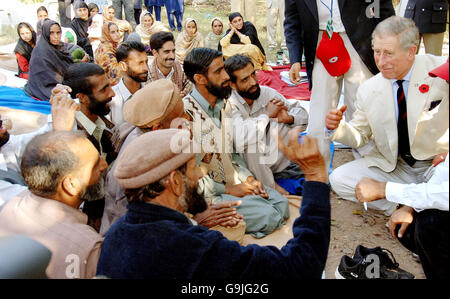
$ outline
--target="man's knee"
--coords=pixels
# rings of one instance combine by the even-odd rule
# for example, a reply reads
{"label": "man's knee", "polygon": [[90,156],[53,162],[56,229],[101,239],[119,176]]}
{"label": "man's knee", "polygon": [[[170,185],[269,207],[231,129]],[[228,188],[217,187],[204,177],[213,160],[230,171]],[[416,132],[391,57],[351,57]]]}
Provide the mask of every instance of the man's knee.
{"label": "man's knee", "polygon": [[[344,178],[345,176],[345,172],[343,168],[344,167],[339,167],[332,171],[332,172],[329,177],[329,180],[332,190],[336,193],[341,197],[347,197],[348,189],[349,188],[348,183],[349,182],[346,182]],[[345,193],[344,190],[347,190]]]}

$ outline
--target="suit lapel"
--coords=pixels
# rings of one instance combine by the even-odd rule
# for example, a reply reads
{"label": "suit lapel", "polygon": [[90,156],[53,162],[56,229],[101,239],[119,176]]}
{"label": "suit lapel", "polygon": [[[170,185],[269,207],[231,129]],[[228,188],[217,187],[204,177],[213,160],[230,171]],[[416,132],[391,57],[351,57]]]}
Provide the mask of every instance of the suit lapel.
{"label": "suit lapel", "polygon": [[[380,75],[381,80],[380,84],[380,88],[375,92],[379,93],[373,99],[383,99],[381,103],[374,103],[377,107],[375,111],[382,111],[381,114],[375,114],[380,116],[379,122],[377,120],[377,124],[380,128],[384,128],[378,133],[384,132],[386,137],[386,142],[388,143],[393,159],[396,155],[398,150],[398,146],[397,125],[394,98],[392,90],[392,85],[390,80],[385,79]],[[385,107],[380,110],[380,106]]]}
{"label": "suit lapel", "polygon": [[407,110],[408,132],[409,136],[410,144],[413,144],[418,121],[430,94],[428,91],[423,93],[419,90],[422,85],[428,85],[430,88],[432,84],[432,78],[428,76],[428,72],[425,67],[425,65],[421,62],[420,57],[416,56],[416,60],[413,71],[412,71],[410,83],[408,89],[407,106]]}
{"label": "suit lapel", "polygon": [[306,5],[309,9],[314,17],[317,23],[319,23],[318,17],[318,13],[317,2],[316,0],[304,0],[304,1]]}

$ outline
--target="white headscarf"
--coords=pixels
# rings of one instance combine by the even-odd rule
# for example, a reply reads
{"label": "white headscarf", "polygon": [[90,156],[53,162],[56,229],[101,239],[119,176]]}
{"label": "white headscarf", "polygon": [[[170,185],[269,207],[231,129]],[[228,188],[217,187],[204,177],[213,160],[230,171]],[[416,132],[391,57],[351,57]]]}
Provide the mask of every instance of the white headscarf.
{"label": "white headscarf", "polygon": [[[152,35],[158,32],[165,31],[169,31],[167,27],[161,22],[159,21],[155,21],[151,13],[147,12],[148,11],[143,11],[140,16],[140,23],[136,28],[136,32],[140,35],[142,42],[147,46]],[[146,16],[149,15],[153,20],[153,24],[149,27],[145,27],[143,24],[144,17]]]}

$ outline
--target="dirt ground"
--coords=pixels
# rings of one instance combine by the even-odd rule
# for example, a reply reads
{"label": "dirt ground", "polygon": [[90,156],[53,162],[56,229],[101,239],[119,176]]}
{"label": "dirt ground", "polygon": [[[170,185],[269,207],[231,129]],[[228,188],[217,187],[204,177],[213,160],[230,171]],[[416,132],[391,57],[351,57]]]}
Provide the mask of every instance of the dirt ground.
{"label": "dirt ground", "polygon": [[[378,246],[385,248],[391,251],[401,268],[414,274],[416,278],[425,278],[421,265],[413,259],[411,252],[401,245],[399,241],[393,239],[385,225],[389,218],[379,211],[369,209],[365,211],[362,204],[340,199],[332,190],[331,195],[331,219],[332,219],[330,244],[327,262],[325,271],[327,280],[335,278],[334,274],[342,256],[347,255],[351,257],[358,244],[371,248]],[[354,159],[350,149],[336,149],[333,160],[333,170],[341,165]]]}

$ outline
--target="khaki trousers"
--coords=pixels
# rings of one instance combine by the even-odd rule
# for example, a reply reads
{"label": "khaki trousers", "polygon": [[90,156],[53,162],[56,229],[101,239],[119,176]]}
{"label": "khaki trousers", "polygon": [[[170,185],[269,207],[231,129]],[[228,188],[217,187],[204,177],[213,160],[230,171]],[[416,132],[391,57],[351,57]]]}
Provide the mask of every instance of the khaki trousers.
{"label": "khaki trousers", "polygon": [[252,24],[256,26],[255,22],[256,20],[256,0],[231,0],[231,12],[239,12],[243,15],[244,21],[248,21],[252,23]]}
{"label": "khaki trousers", "polygon": [[266,0],[267,8],[267,29],[268,43],[269,47],[277,47],[277,21],[280,26],[281,42],[281,48],[286,48],[286,41],[284,33],[284,24],[285,4],[284,0]]}
{"label": "khaki trousers", "polygon": [[422,39],[425,47],[425,52],[428,54],[432,54],[438,56],[442,56],[443,41],[444,39],[445,32],[441,32],[443,33],[427,33],[421,34],[421,38],[419,41],[418,52],[420,48],[420,43]]}
{"label": "khaki trousers", "polygon": [[[331,174],[329,178],[330,183],[333,190],[336,193],[342,198],[356,202],[355,191],[356,186],[362,177],[367,177],[378,181],[387,182],[392,182],[406,184],[416,184],[423,183],[424,179],[423,175],[431,164],[432,160],[418,161],[411,168],[403,159],[399,157],[397,161],[397,166],[392,172],[388,173],[377,167],[368,167],[364,158],[358,159],[345,164],[335,169]],[[387,216],[391,215],[394,211],[397,205],[384,199],[367,203],[369,208],[371,208],[384,211]]]}
{"label": "khaki trousers", "polygon": [[[308,134],[318,139],[319,149],[325,160],[327,167],[330,165],[331,154],[329,148],[331,143],[325,136],[325,118],[328,110],[337,107],[341,93],[343,84],[345,85],[344,90],[344,102],[348,107],[345,113],[345,120],[350,121],[355,108],[356,93],[361,83],[372,77],[373,75],[363,62],[351,43],[346,33],[339,33],[344,42],[346,48],[349,53],[352,62],[351,67],[344,75],[337,77],[333,77],[328,73],[319,59],[315,58],[312,76],[312,89],[310,101],[310,106],[308,128]],[[318,46],[322,38],[323,31],[319,31]]]}

